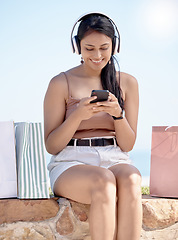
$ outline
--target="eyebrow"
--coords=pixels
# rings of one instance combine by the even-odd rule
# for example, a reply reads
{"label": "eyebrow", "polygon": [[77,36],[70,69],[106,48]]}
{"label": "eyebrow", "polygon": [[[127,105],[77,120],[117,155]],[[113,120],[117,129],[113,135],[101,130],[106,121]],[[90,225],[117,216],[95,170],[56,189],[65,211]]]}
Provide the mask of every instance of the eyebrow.
{"label": "eyebrow", "polygon": [[[95,47],[95,45],[85,43],[87,44],[84,44],[91,47]],[[109,43],[105,43],[101,45],[102,47],[106,45],[109,45]]]}

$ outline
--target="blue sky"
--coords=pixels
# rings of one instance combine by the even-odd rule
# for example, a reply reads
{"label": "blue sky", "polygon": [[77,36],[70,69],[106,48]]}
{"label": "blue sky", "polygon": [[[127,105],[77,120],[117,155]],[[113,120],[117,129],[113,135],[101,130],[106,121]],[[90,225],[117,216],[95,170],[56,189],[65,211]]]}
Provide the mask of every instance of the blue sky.
{"label": "blue sky", "polygon": [[114,21],[118,27],[121,37],[121,45],[120,52],[117,57],[120,64],[121,71],[129,73],[137,78],[139,84],[140,96],[140,104],[138,130],[138,135],[135,149],[149,149],[151,145],[151,130],[153,125],[178,125],[178,78],[177,74],[178,54],[178,4],[176,0],[123,0],[97,1],[91,0],[88,2],[84,1],[36,0],[5,0],[7,1],[0,0],[0,84],[0,121],[14,120],[15,122],[20,121],[38,121],[43,122],[43,100],[49,82],[52,77],[80,63],[80,56],[73,54],[70,45],[70,36],[71,30],[76,19],[85,12],[92,11],[97,11],[102,12],[110,16]]}

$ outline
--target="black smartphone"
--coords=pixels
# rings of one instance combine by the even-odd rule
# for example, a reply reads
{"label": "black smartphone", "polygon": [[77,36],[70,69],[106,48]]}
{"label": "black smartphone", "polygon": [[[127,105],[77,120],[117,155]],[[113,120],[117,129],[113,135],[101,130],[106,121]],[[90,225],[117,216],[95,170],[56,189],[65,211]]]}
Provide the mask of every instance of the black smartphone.
{"label": "black smartphone", "polygon": [[96,96],[98,97],[90,102],[90,103],[94,103],[100,101],[107,101],[108,100],[109,92],[108,90],[92,90],[91,95],[92,96]]}

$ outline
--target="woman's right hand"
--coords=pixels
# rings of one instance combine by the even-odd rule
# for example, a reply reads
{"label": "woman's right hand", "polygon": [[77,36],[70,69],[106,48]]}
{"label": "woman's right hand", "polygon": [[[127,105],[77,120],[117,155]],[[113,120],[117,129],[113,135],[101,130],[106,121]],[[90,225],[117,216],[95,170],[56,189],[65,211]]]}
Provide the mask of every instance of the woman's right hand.
{"label": "woman's right hand", "polygon": [[87,120],[91,118],[92,116],[98,112],[96,103],[90,103],[90,102],[98,97],[94,96],[92,97],[82,98],[78,104],[77,109],[75,110],[82,122],[82,120]]}

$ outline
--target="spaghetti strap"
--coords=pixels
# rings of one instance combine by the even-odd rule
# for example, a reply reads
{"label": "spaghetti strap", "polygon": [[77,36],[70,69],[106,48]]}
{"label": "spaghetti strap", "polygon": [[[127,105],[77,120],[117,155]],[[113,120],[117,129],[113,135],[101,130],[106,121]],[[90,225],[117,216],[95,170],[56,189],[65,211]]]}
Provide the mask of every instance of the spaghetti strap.
{"label": "spaghetti strap", "polygon": [[69,82],[69,80],[66,73],[64,71],[63,73],[66,79],[68,87],[68,97],[71,97],[71,92]]}

